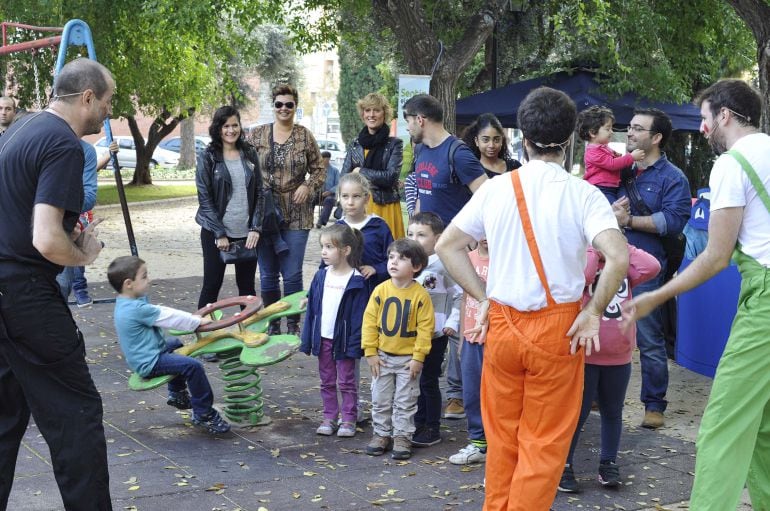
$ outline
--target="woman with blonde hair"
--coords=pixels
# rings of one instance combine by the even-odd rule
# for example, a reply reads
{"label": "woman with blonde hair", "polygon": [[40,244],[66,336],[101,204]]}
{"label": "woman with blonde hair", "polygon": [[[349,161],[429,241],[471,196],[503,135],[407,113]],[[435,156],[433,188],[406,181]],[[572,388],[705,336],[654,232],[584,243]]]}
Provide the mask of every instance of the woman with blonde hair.
{"label": "woman with blonde hair", "polygon": [[346,157],[340,174],[359,173],[369,181],[371,193],[367,211],[381,217],[388,225],[395,240],[405,236],[398,187],[403,155],[403,141],[390,135],[389,125],[392,117],[392,109],[387,99],[380,93],[371,93],[357,101],[357,109],[365,125],[359,135],[348,144]]}

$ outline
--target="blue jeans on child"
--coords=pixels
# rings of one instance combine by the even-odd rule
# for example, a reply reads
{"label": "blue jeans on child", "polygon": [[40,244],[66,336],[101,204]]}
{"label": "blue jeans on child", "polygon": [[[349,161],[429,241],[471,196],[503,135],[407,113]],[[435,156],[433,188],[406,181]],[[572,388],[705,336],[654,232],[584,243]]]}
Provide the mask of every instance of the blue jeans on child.
{"label": "blue jeans on child", "polygon": [[419,382],[420,394],[417,403],[418,407],[414,419],[416,427],[425,426],[439,429],[442,410],[442,398],[439,383],[442,365],[448,342],[448,336],[433,338],[430,351],[425,359]]}
{"label": "blue jeans on child", "polygon": [[631,363],[623,365],[607,366],[591,364],[585,364],[583,400],[579,420],[570,448],[567,463],[572,465],[574,452],[577,445],[580,432],[591,410],[593,400],[596,399],[599,406],[601,418],[601,445],[600,462],[615,461],[617,455],[622,429],[622,412],[627,388],[631,373]]}
{"label": "blue jeans on child", "polygon": [[66,301],[73,290],[76,298],[88,299],[88,285],[85,276],[85,268],[82,266],[75,267],[65,267],[61,273],[57,275],[56,279],[61,291],[63,297]]}
{"label": "blue jeans on child", "polygon": [[150,378],[165,375],[179,375],[168,383],[168,392],[180,392],[188,388],[193,411],[196,417],[206,416],[212,411],[213,393],[201,362],[194,358],[173,353],[174,350],[182,346],[178,338],[168,338],[166,342],[166,348],[160,355],[158,361],[148,376]]}
{"label": "blue jeans on child", "polygon": [[483,362],[484,344],[471,343],[464,339],[460,355],[460,361],[463,385],[462,390],[463,402],[467,420],[469,440],[485,440],[485,437],[481,414],[480,387]]}

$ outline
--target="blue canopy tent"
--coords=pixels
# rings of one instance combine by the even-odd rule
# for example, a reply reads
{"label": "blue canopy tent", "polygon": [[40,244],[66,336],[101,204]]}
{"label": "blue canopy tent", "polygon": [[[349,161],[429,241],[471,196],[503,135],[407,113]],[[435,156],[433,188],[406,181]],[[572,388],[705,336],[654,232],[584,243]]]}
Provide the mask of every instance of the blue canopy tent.
{"label": "blue canopy tent", "polygon": [[616,127],[627,126],[633,116],[634,109],[652,107],[660,109],[668,114],[675,130],[698,131],[700,126],[700,113],[697,107],[691,104],[659,103],[646,100],[630,93],[616,99],[610,99],[599,91],[599,85],[593,72],[581,70],[570,74],[563,72],[524,81],[477,94],[456,101],[456,124],[461,125],[470,125],[479,114],[490,112],[496,115],[505,127],[515,128],[517,111],[520,103],[531,90],[541,86],[547,86],[564,92],[571,97],[576,104],[579,111],[594,105],[608,106],[615,113]]}

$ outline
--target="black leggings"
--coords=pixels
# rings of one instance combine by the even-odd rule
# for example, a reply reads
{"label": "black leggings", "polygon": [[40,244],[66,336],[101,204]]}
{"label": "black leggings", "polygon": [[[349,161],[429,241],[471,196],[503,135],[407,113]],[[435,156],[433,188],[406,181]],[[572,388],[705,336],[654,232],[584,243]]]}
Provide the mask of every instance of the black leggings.
{"label": "black leggings", "polygon": [[[198,304],[199,309],[210,303],[216,302],[223,282],[226,266],[222,261],[219,254],[220,250],[216,246],[216,239],[213,233],[205,229],[201,229],[201,241],[204,265],[204,271],[203,282]],[[240,296],[249,295],[256,296],[255,280],[257,261],[235,264],[236,283]],[[246,238],[228,238],[230,242],[242,240]]]}

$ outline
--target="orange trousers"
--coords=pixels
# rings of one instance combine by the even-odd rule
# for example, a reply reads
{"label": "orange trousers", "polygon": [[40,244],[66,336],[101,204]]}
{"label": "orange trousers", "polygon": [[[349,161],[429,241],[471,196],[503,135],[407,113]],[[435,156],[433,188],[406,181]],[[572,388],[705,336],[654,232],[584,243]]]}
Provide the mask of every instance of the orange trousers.
{"label": "orange trousers", "polygon": [[482,418],[488,447],[487,454],[484,511],[548,511],[554,499],[578,419],[582,399],[584,356],[582,349],[575,355],[569,354],[569,339],[566,334],[580,310],[580,303],[555,304],[535,312],[522,312],[491,301],[489,315],[489,329],[486,340],[481,383]]}

